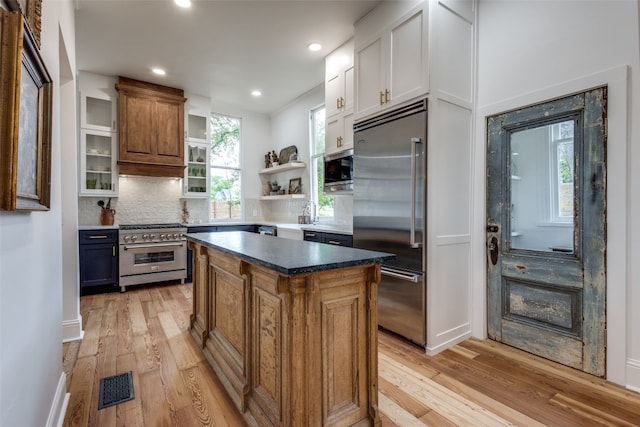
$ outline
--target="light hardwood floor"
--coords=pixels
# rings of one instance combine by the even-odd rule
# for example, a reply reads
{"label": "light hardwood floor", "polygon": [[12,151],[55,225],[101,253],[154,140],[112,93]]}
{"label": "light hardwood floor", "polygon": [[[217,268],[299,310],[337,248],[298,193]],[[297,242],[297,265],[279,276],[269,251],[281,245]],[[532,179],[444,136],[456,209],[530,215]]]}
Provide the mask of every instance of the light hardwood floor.
{"label": "light hardwood floor", "polygon": [[[85,335],[83,341],[64,344],[63,364],[68,376],[67,385],[71,395],[64,426],[130,427],[137,426],[237,426],[245,424],[187,330],[191,309],[191,284],[132,288],[123,294],[117,293],[81,297],[81,306]],[[421,349],[388,333],[379,332],[379,405],[383,426],[498,426],[505,425],[534,426],[640,426],[640,395],[602,380],[491,341],[469,340],[433,357],[427,357]],[[98,411],[98,386],[100,378],[128,371],[133,371],[135,399]]]}

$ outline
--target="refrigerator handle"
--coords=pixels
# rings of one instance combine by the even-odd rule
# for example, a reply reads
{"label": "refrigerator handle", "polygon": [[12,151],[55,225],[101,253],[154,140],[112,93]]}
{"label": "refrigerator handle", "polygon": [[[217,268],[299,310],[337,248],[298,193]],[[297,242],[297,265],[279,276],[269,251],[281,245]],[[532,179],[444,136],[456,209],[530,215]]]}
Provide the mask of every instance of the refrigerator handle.
{"label": "refrigerator handle", "polygon": [[420,248],[423,244],[420,242],[416,242],[416,228],[415,224],[416,218],[416,190],[417,182],[416,161],[417,163],[416,154],[416,145],[422,142],[422,138],[411,138],[411,155],[412,159],[411,164],[411,213],[410,236],[410,246],[413,248]]}

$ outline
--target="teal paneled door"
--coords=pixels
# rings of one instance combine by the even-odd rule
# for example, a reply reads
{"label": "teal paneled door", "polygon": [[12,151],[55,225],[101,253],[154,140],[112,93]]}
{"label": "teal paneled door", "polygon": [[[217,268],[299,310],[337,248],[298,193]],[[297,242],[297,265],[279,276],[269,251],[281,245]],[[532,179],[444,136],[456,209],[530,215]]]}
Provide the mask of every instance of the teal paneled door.
{"label": "teal paneled door", "polygon": [[488,334],[490,338],[598,376],[605,376],[606,240],[606,87],[592,90],[493,116],[487,119],[487,224],[486,233],[488,292]]}

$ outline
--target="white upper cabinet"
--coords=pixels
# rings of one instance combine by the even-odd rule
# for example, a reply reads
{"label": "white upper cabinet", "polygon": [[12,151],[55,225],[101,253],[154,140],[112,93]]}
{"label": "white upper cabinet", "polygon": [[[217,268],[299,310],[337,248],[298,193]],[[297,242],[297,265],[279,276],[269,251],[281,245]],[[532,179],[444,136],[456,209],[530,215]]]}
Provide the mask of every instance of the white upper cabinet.
{"label": "white upper cabinet", "polygon": [[205,198],[209,197],[210,184],[209,173],[210,141],[210,99],[196,95],[184,94],[187,99],[185,103],[185,159],[187,163],[185,170],[183,181],[183,198]]}
{"label": "white upper cabinet", "polygon": [[354,72],[353,57],[354,47],[353,40],[350,40],[328,55],[325,60],[325,95],[326,117],[325,140],[325,155],[353,147],[353,128],[354,88]]}
{"label": "white upper cabinet", "polygon": [[428,48],[428,2],[412,3],[407,10],[407,2],[384,2],[356,24],[355,33],[355,118],[357,119],[376,114],[409,100],[427,94],[429,89]]}
{"label": "white upper cabinet", "polygon": [[[87,79],[90,81],[84,84],[81,79],[80,98],[81,107],[80,112],[80,128],[100,131],[113,132],[117,131],[117,94],[114,86],[108,87],[103,87],[91,86],[93,79]],[[84,74],[85,78],[88,75]]]}
{"label": "white upper cabinet", "polygon": [[79,159],[79,186],[78,190],[80,196],[103,196],[118,197],[118,181],[117,158],[118,151],[117,112],[118,97],[115,87],[115,78],[84,72],[80,72],[79,77],[80,121],[79,136],[80,140]]}

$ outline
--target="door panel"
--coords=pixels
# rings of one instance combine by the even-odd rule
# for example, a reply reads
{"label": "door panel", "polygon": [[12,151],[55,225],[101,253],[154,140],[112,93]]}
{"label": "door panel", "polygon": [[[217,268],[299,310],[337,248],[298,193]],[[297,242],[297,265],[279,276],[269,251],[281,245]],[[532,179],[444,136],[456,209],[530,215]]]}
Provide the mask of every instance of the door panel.
{"label": "door panel", "polygon": [[487,178],[488,333],[491,338],[595,375],[603,376],[605,372],[605,324],[606,174],[605,155],[606,87],[509,112],[488,118]]}

